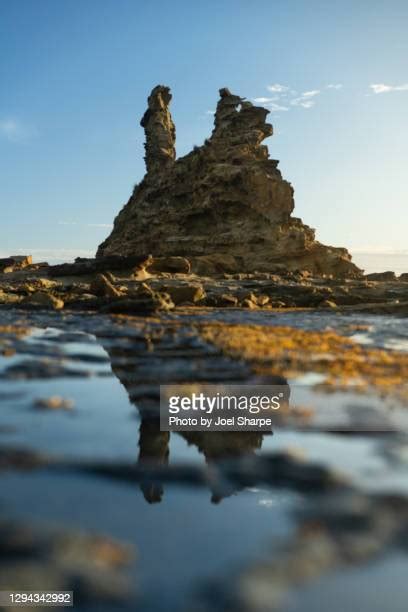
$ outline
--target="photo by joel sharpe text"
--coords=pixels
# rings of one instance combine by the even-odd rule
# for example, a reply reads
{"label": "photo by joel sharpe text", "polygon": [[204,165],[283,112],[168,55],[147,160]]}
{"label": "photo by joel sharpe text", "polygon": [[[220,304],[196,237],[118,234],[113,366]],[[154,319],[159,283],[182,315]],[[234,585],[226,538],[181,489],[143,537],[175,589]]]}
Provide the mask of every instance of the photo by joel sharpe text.
{"label": "photo by joel sharpe text", "polygon": [[225,429],[229,427],[233,430],[240,428],[244,429],[253,427],[257,430],[264,428],[271,429],[273,422],[272,413],[278,411],[287,400],[288,388],[283,386],[247,386],[209,385],[197,392],[188,387],[176,387],[172,386],[161,386],[161,424],[170,429],[188,427],[194,427],[202,429],[209,429],[221,427]]}

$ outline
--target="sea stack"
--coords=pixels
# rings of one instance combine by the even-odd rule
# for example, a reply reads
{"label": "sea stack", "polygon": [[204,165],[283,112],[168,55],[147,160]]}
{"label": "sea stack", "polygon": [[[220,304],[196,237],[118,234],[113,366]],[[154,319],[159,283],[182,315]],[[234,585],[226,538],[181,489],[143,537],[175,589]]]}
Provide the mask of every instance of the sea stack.
{"label": "sea stack", "polygon": [[157,85],[148,97],[148,107],[141,121],[146,137],[145,148],[146,174],[114,221],[112,233],[98,248],[97,257],[109,255],[140,256],[184,256],[190,260],[193,272],[202,274],[270,272],[289,270],[306,270],[315,275],[331,275],[335,277],[360,277],[362,272],[352,263],[350,255],[346,249],[326,246],[316,241],[314,230],[292,215],[294,209],[293,186],[283,179],[276,160],[270,159],[268,149],[262,142],[273,133],[272,125],[266,121],[269,111],[233,94],[226,88],[221,89],[214,119],[214,127],[211,137],[184,157],[176,159],[175,144],[175,128],[169,108],[172,96],[168,87]]}

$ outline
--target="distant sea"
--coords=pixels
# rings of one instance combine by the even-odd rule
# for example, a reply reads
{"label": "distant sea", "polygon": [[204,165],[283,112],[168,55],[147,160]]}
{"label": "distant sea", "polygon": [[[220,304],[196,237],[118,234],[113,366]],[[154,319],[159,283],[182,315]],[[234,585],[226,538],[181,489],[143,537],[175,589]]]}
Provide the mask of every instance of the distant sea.
{"label": "distant sea", "polygon": [[408,273],[408,252],[400,254],[384,253],[367,253],[357,252],[355,253],[351,252],[354,263],[365,271],[366,273],[390,271],[394,271],[397,275],[403,273]]}
{"label": "distant sea", "polygon": [[[354,252],[350,249],[354,263],[365,271],[365,273],[393,271],[397,274],[408,273],[408,249],[406,253],[394,253],[380,252],[376,253],[370,252]],[[74,261],[76,256],[87,257],[93,257],[95,252],[91,251],[81,250],[76,251],[70,250],[62,250],[63,252],[57,254],[51,250],[32,250],[33,262],[47,261],[53,265],[61,263]],[[26,254],[29,250],[25,250],[15,249],[12,254]],[[0,252],[0,257],[7,257],[10,253]]]}

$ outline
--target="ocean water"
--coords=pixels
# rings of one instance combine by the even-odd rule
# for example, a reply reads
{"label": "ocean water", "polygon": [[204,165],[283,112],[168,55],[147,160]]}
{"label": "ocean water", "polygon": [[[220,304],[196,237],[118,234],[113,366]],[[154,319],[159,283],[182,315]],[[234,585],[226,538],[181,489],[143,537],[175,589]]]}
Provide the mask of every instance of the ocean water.
{"label": "ocean water", "polygon": [[[355,252],[351,251],[354,263],[361,268],[367,273],[382,272],[390,270],[395,272],[397,275],[408,271],[408,252],[400,254],[386,253],[373,253]],[[72,257],[55,258],[48,258],[50,265],[54,265],[64,263],[72,263],[75,259],[73,255]],[[34,262],[44,261],[44,257],[38,256],[34,253],[33,258]],[[93,253],[91,252],[81,256],[87,256],[92,257]]]}
{"label": "ocean water", "polygon": [[355,253],[351,252],[355,264],[361,268],[367,273],[390,271],[393,271],[397,274],[408,272],[408,253],[399,254],[385,253],[367,253],[357,252]]}

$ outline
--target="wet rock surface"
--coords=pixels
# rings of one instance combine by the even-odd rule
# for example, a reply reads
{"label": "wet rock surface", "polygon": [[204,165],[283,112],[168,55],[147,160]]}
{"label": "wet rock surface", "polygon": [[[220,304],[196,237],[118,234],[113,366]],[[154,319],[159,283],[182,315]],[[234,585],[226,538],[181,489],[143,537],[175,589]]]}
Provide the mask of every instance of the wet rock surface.
{"label": "wet rock surface", "polygon": [[[74,591],[74,606],[83,609],[95,605],[104,610],[111,610],[115,605],[131,610],[129,603],[136,599],[134,590],[126,573],[126,568],[132,557],[132,549],[105,536],[88,535],[75,532],[54,530],[8,519],[0,514],[0,569],[2,590],[6,587],[28,591]],[[10,605],[1,609],[10,611],[22,608]],[[38,605],[37,610],[48,610],[47,606]]]}
{"label": "wet rock surface", "polygon": [[[295,590],[319,581],[343,567],[360,568],[397,550],[406,555],[407,505],[407,408],[401,397],[385,403],[383,387],[375,384],[358,394],[354,382],[356,370],[343,371],[344,364],[353,362],[360,375],[371,376],[370,359],[377,368],[375,375],[404,377],[408,340],[402,318],[335,313],[330,307],[319,311],[269,310],[264,295],[274,300],[267,287],[277,279],[263,279],[262,292],[253,288],[254,279],[220,279],[219,296],[225,298],[228,285],[241,286],[237,301],[266,302],[254,308],[189,306],[134,316],[93,313],[87,315],[71,310],[49,311],[5,309],[0,312],[0,482],[10,499],[1,505],[0,532],[7,520],[7,537],[2,538],[2,556],[14,555],[5,575],[16,585],[73,586],[78,595],[79,609],[141,609],[145,611],[178,610],[285,610],[286,598]],[[161,432],[158,418],[159,384],[190,383],[198,386],[210,382],[273,383],[279,377],[290,385],[291,397],[288,408],[277,415],[271,434],[252,432]],[[165,284],[184,287],[185,278],[155,276],[148,285],[165,293]],[[342,380],[342,393],[323,389],[321,376],[332,376],[335,370]],[[140,281],[128,281],[126,300],[143,288]],[[216,296],[214,280],[202,285],[206,295]],[[106,279],[119,289],[123,282],[115,275]],[[370,610],[360,598],[360,610]],[[128,553],[136,550],[136,564]]]}

